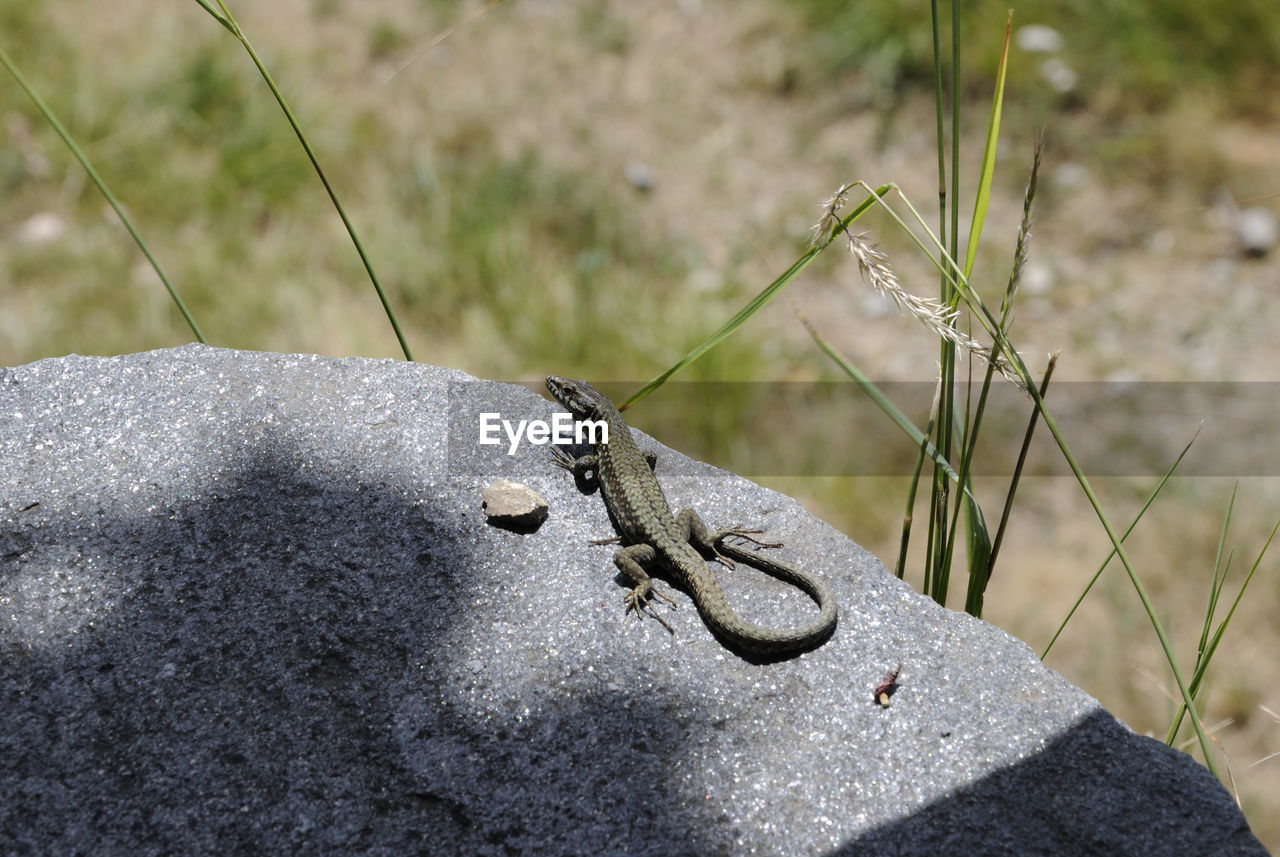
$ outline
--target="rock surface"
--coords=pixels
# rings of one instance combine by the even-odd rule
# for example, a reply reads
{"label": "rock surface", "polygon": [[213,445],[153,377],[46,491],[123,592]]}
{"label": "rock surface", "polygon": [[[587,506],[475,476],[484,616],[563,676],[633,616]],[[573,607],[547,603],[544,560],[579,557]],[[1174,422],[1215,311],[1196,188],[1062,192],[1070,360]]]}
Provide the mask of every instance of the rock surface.
{"label": "rock surface", "polygon": [[[681,592],[670,635],[655,622],[624,616],[609,549],[587,543],[612,532],[600,497],[581,494],[541,446],[477,446],[479,412],[549,420],[554,405],[518,387],[476,381],[456,371],[395,362],[236,352],[193,346],[109,359],[71,357],[0,370],[0,854],[684,854],[1265,855],[1225,791],[1192,759],[1130,731],[998,628],[940,608],[889,575],[876,559],[781,496],[642,439],[659,453],[658,475],[675,506],[695,504],[708,524],[757,524],[786,544],[780,554],[825,576],[841,604],[840,624],[831,642],[790,662],[750,665],[717,645]],[[551,518],[527,535],[486,525],[478,492],[498,476],[518,480],[550,499]],[[767,624],[796,624],[812,605],[772,579],[744,568],[719,574],[742,611]],[[887,709],[874,703],[873,688],[900,662],[899,689]]]}

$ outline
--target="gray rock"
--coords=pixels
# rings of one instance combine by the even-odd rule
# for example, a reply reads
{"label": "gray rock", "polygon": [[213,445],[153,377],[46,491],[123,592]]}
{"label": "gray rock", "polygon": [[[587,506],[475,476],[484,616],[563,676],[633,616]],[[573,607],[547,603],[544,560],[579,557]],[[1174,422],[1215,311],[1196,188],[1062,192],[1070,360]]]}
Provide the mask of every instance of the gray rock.
{"label": "gray rock", "polygon": [[645,163],[633,160],[627,162],[624,166],[624,175],[629,184],[638,190],[645,192],[649,192],[655,189],[657,183],[655,174],[652,168]]}
{"label": "gray rock", "polygon": [[1280,226],[1275,215],[1267,208],[1251,207],[1240,211],[1233,224],[1236,236],[1246,255],[1256,257],[1266,256],[1275,246],[1280,238]]}
{"label": "gray rock", "polygon": [[544,499],[525,485],[500,477],[481,491],[482,505],[489,523],[499,526],[518,529],[532,529],[541,525],[549,515],[549,507]]}
{"label": "gray rock", "polygon": [[[1227,793],[1192,759],[1130,731],[998,628],[939,607],[890,576],[875,558],[780,495],[641,439],[660,453],[658,472],[675,504],[695,504],[709,524],[759,524],[787,545],[779,553],[824,575],[840,599],[841,621],[831,642],[790,662],[749,664],[721,648],[680,593],[671,636],[656,623],[625,616],[608,548],[587,543],[612,531],[599,496],[581,494],[542,447],[478,447],[478,412],[548,420],[554,406],[521,388],[477,381],[455,371],[397,362],[236,352],[195,346],[108,359],[69,357],[0,371],[0,854],[30,854],[646,854],[1264,855]],[[531,535],[486,526],[476,493],[498,475],[519,480],[550,499],[552,516]],[[744,567],[721,575],[735,604],[763,623],[796,623],[812,606],[795,592]],[[873,701],[874,687],[895,664],[903,664],[890,708]]]}

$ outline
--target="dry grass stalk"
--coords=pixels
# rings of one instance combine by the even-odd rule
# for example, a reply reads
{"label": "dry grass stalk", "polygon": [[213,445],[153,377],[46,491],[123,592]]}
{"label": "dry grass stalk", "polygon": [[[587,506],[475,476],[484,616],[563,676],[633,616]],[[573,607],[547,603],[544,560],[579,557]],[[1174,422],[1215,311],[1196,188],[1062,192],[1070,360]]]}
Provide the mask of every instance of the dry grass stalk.
{"label": "dry grass stalk", "polygon": [[[962,350],[985,362],[991,362],[992,352],[954,326],[959,312],[947,308],[939,299],[916,296],[902,288],[887,263],[887,257],[861,235],[847,233],[850,251],[858,262],[863,278],[873,289],[891,298],[901,311],[915,318],[939,336],[953,343]],[[1026,387],[1022,379],[1004,359],[997,356],[993,365],[1009,381],[1025,391]]]}

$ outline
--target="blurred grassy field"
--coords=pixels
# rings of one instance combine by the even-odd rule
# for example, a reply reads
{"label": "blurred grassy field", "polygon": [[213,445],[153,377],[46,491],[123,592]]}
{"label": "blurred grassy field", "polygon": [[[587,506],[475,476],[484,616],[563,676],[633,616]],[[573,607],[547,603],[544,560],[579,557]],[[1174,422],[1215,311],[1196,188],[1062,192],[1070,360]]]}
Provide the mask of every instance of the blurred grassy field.
{"label": "blurred grassy field", "polygon": [[[664,369],[707,335],[797,257],[823,200],[844,181],[897,182],[924,213],[937,210],[928,5],[694,0],[671,4],[506,2],[427,47],[481,4],[409,0],[290,0],[232,8],[292,104],[371,254],[418,359],[507,380],[559,374],[641,381]],[[1028,3],[1017,6],[1015,24],[1049,24],[1064,38],[1053,58],[1077,76],[1069,92],[1054,88],[1040,54],[1014,52],[994,202],[977,268],[983,293],[998,295],[1007,274],[1034,132],[1045,126],[1049,142],[1028,279],[1013,334],[1033,368],[1062,347],[1058,379],[1277,381],[1273,259],[1244,259],[1231,234],[1232,202],[1280,192],[1273,93],[1280,80],[1280,5],[1256,2],[1217,7],[1168,0],[1154,3]],[[397,356],[397,345],[351,244],[286,123],[240,46],[194,3],[0,3],[0,42],[59,115],[126,206],[214,345],[337,355]],[[11,365],[68,353],[111,354],[184,344],[191,335],[123,229],[19,88],[0,84],[0,364]],[[985,616],[1039,648],[1106,552],[1106,540],[1073,483],[1047,477],[1025,484]],[[1253,826],[1271,848],[1280,847],[1280,821],[1266,811],[1280,793],[1280,759],[1249,765],[1280,748],[1280,705],[1276,615],[1280,583],[1274,560],[1264,567],[1205,692],[1207,723],[1231,720],[1219,733]],[[1137,729],[1162,735],[1173,707],[1156,645],[1127,583],[1117,573],[1091,599],[1048,661]],[[1179,479],[1132,539],[1134,555],[1189,662],[1231,479]],[[828,337],[876,379],[930,381],[937,344],[863,287],[853,262],[829,252],[789,292]],[[681,379],[826,381],[837,377],[780,300]],[[769,480],[893,564],[903,511],[905,479],[780,477]],[[965,161],[975,171],[1007,4],[964,3]],[[1277,479],[1244,478],[1233,531],[1237,570],[1251,561],[1280,509]],[[932,294],[937,280],[883,215],[864,219],[909,289]],[[689,437],[662,430],[669,445],[730,445],[735,422],[770,418],[727,401]],[[1155,479],[1112,479],[1098,486],[1116,521],[1127,521]],[[1199,444],[1248,442],[1209,422]],[[824,430],[814,448],[858,444]],[[1003,485],[995,478],[980,485],[994,503]]]}

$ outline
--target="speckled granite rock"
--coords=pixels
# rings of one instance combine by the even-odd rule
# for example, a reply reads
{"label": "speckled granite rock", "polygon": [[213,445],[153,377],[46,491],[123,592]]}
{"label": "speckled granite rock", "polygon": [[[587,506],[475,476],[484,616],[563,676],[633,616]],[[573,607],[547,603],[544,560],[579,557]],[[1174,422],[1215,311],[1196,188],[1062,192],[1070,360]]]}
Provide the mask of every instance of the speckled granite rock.
{"label": "speckled granite rock", "polygon": [[[196,346],[109,359],[71,357],[0,371],[0,850],[3,854],[654,854],[1264,855],[1225,791],[1189,758],[1130,732],[998,628],[941,609],[889,576],[877,560],[784,497],[660,448],[659,475],[677,506],[694,502],[708,523],[759,523],[787,544],[781,554],[826,576],[841,603],[840,625],[829,644],[784,664],[750,665],[719,647],[682,594],[670,617],[676,635],[624,615],[608,549],[587,542],[611,532],[600,497],[581,494],[541,447],[478,447],[478,412],[547,420],[553,405],[522,390],[423,365],[225,351]],[[479,491],[499,475],[520,481],[550,500],[551,518],[529,535],[486,526]],[[804,597],[742,568],[722,574],[736,604],[766,623],[792,621],[810,607]],[[872,688],[898,662],[901,687],[887,710],[872,703]]]}

